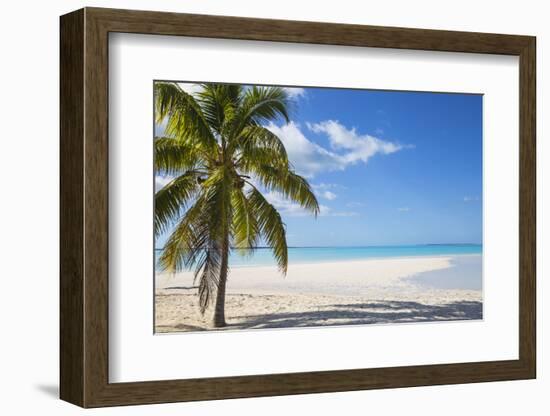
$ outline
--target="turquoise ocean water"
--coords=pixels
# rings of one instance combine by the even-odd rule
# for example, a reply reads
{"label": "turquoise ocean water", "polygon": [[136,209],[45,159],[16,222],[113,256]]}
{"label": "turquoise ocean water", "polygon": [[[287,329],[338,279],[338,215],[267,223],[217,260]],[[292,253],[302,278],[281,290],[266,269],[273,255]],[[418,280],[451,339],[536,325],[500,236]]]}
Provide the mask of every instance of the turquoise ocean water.
{"label": "turquoise ocean water", "polygon": [[[430,245],[373,246],[363,247],[292,247],[288,249],[289,264],[304,263],[315,263],[358,260],[378,258],[401,257],[436,256],[478,254],[482,254],[482,245],[470,244],[436,244]],[[266,248],[258,248],[248,255],[242,256],[235,249],[230,256],[230,267],[270,266],[275,264],[271,251]],[[160,250],[156,250],[156,260],[160,254]]]}

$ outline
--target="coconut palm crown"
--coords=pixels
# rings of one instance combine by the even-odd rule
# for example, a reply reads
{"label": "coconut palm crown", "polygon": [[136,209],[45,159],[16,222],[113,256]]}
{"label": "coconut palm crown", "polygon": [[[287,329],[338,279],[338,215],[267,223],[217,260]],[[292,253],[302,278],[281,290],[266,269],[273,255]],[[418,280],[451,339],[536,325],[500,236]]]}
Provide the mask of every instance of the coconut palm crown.
{"label": "coconut palm crown", "polygon": [[204,314],[213,304],[212,325],[217,328],[226,325],[224,308],[229,254],[232,249],[250,253],[262,240],[271,249],[281,272],[287,274],[288,254],[284,223],[278,211],[264,196],[258,186],[269,192],[275,191],[315,215],[319,213],[319,205],[306,179],[295,173],[290,164],[282,141],[266,127],[267,123],[281,119],[288,121],[289,99],[284,89],[276,87],[245,87],[241,85],[213,84],[201,84],[199,90],[192,94],[185,91],[175,82],[155,82],[155,107],[157,123],[165,123],[164,136],[155,138],[155,173],[175,178],[155,193],[155,236],[170,232],[158,262],[161,269],[171,272],[193,267],[198,285],[200,311]]}

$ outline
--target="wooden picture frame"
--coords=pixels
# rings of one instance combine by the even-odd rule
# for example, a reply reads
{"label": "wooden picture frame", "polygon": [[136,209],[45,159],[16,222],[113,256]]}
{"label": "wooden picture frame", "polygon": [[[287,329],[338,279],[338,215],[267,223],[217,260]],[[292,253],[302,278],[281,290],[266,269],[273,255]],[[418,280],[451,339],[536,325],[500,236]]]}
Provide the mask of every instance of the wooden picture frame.
{"label": "wooden picture frame", "polygon": [[[305,22],[93,8],[86,8],[62,16],[60,21],[61,107],[61,152],[60,333],[60,395],[62,399],[83,407],[93,407],[344,391],[536,378],[536,291],[535,287],[536,245],[536,198],[535,37],[524,36],[428,30]],[[348,370],[124,383],[110,383],[108,377],[108,111],[108,36],[110,32],[286,42],[509,55],[519,56],[520,181],[519,326],[519,360],[514,360]]]}

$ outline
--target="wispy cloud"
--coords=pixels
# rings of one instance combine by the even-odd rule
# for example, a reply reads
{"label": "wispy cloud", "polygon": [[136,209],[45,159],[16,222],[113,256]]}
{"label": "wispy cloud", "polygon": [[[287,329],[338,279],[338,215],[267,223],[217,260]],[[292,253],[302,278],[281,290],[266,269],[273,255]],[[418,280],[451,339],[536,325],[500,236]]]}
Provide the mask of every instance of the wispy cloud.
{"label": "wispy cloud", "polygon": [[409,212],[411,210],[410,207],[400,207],[396,209],[400,212]]}
{"label": "wispy cloud", "polygon": [[306,123],[308,130],[314,133],[323,133],[327,135],[330,146],[330,150],[308,139],[298,124],[293,122],[280,126],[271,123],[266,127],[279,137],[283,142],[288,153],[290,161],[299,173],[310,178],[321,172],[343,170],[347,167],[359,163],[367,163],[370,158],[377,154],[390,154],[402,150],[404,146],[377,138],[369,135],[361,135],[354,128],[349,129],[336,121],[331,120],[313,124]]}
{"label": "wispy cloud", "polygon": [[333,200],[337,198],[337,194],[329,190],[331,189],[344,188],[344,187],[336,184],[328,183],[322,183],[316,184],[311,184],[311,187],[316,195],[321,198],[329,200]]}
{"label": "wispy cloud", "polygon": [[289,98],[292,99],[296,100],[300,98],[306,97],[306,91],[304,88],[294,87],[284,87],[283,89],[285,90]]}
{"label": "wispy cloud", "polygon": [[296,170],[301,174],[310,178],[323,171],[328,171],[341,170],[345,164],[336,153],[330,151],[307,139],[297,123],[291,122],[280,126],[270,123],[266,127],[280,138],[286,149],[290,160]]}
{"label": "wispy cloud", "polygon": [[352,211],[338,211],[330,214],[331,216],[338,217],[356,217],[360,215],[359,213]]}
{"label": "wispy cloud", "polygon": [[[308,211],[301,207],[298,203],[291,201],[287,199],[281,194],[274,191],[263,193],[268,202],[272,204],[276,209],[284,215],[293,216],[308,216],[312,215],[310,211]],[[330,209],[327,206],[320,205],[321,211],[326,211]]]}
{"label": "wispy cloud", "polygon": [[312,188],[317,190],[334,189],[338,188],[345,189],[345,187],[341,185],[332,183],[328,183],[320,182],[322,183],[315,184],[311,184],[311,186]]}
{"label": "wispy cloud", "polygon": [[383,154],[390,154],[402,149],[401,145],[379,139],[373,136],[359,134],[355,128],[348,129],[337,121],[331,120],[306,125],[313,132],[326,134],[329,140],[332,149],[337,150],[342,150],[347,152],[341,156],[345,162],[351,164],[361,161],[366,162],[373,156],[378,153]]}
{"label": "wispy cloud", "polygon": [[328,200],[333,200],[337,198],[337,195],[334,193],[330,191],[326,191],[322,192],[318,195],[321,197]]}
{"label": "wispy cloud", "polygon": [[466,203],[475,201],[479,201],[479,197],[475,196],[464,196],[463,201]]}
{"label": "wispy cloud", "polygon": [[352,201],[353,202],[348,202],[346,205],[346,207],[351,208],[356,208],[365,207],[366,205],[366,204],[362,202]]}
{"label": "wispy cloud", "polygon": [[[311,212],[304,209],[297,203],[289,200],[279,193],[274,191],[264,193],[266,198],[281,214],[294,217],[311,216]],[[326,205],[320,204],[319,207],[320,209],[319,216],[324,217],[345,217],[358,216],[358,213],[350,211],[342,211],[336,210]]]}

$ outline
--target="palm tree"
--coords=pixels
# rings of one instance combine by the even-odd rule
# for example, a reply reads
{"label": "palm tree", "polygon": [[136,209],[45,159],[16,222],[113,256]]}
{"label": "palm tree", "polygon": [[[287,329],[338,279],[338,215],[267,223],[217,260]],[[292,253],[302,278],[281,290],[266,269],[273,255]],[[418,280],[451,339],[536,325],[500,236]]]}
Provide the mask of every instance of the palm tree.
{"label": "palm tree", "polygon": [[288,121],[289,100],[284,89],[275,87],[245,87],[241,85],[201,84],[198,92],[191,94],[184,91],[177,83],[157,82],[155,86],[156,121],[166,123],[164,137],[155,137],[155,172],[175,177],[155,194],[155,236],[171,231],[159,257],[159,266],[170,273],[194,266],[198,289],[200,310],[202,314],[213,304],[212,326],[217,327],[225,326],[225,295],[230,250],[234,248],[243,253],[252,252],[262,239],[271,249],[281,272],[286,275],[288,260],[285,226],[278,211],[268,201],[256,184],[296,202],[316,216],[319,211],[319,205],[307,181],[294,172],[288,161],[286,150],[280,139],[265,127],[265,123],[282,118]]}

